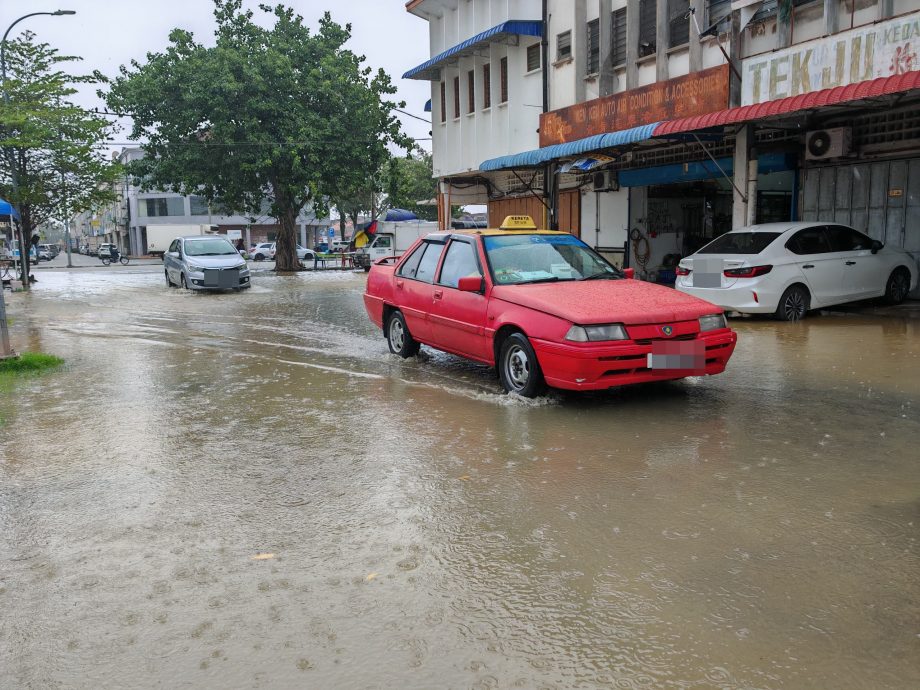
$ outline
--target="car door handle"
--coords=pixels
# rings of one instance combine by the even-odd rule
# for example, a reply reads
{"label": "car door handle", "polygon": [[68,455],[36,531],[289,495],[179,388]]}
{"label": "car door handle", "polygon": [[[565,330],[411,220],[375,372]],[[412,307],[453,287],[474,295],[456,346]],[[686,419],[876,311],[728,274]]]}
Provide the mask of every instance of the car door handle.
{"label": "car door handle", "polygon": [[398,289],[402,289],[403,287],[403,282],[405,281],[399,280],[396,281],[396,286]]}
{"label": "car door handle", "polygon": [[801,267],[804,269],[809,269],[814,268],[814,265],[810,264],[806,264]]}
{"label": "car door handle", "polygon": [[850,266],[850,265],[854,265],[857,263],[854,261],[847,261],[846,260],[845,265]]}
{"label": "car door handle", "polygon": [[444,293],[440,290],[435,290],[433,294],[435,300],[441,299]]}

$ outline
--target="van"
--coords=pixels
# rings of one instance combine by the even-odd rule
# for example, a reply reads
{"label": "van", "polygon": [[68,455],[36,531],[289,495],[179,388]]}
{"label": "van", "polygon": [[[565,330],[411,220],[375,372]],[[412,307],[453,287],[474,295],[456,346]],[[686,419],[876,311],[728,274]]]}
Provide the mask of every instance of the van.
{"label": "van", "polygon": [[342,240],[333,240],[329,246],[329,251],[333,253],[346,252],[349,250],[350,245],[350,241]]}

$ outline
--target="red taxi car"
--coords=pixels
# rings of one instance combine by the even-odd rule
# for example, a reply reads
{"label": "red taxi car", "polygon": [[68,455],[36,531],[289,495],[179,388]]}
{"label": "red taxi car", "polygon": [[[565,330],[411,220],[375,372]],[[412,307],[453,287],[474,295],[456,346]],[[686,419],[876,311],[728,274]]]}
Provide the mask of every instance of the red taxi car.
{"label": "red taxi car", "polygon": [[434,233],[420,240],[399,259],[384,259],[372,265],[364,298],[369,318],[382,329],[392,353],[406,358],[417,354],[420,343],[497,367],[504,389],[529,398],[540,394],[546,386],[574,390],[598,390],[620,385],[722,373],[734,349],[736,338],[721,309],[705,301],[662,286],[631,279],[632,270],[618,270],[571,233],[537,230],[529,216],[509,216],[499,229]]}

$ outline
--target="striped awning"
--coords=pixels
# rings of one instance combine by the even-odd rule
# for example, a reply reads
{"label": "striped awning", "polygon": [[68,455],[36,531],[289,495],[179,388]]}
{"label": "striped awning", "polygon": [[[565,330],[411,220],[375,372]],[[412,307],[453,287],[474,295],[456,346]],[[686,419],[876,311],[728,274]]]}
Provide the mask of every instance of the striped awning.
{"label": "striped awning", "polygon": [[536,20],[509,20],[480,33],[464,41],[433,57],[427,61],[403,74],[403,79],[440,80],[440,69],[446,65],[463,57],[472,55],[484,46],[491,43],[504,42],[521,35],[526,36],[538,37],[542,36],[542,21]]}

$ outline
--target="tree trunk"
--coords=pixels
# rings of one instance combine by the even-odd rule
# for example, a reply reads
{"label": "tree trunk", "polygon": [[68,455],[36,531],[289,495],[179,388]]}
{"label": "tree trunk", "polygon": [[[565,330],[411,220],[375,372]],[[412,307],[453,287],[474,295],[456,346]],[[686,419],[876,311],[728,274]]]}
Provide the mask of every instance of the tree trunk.
{"label": "tree trunk", "polygon": [[296,251],[296,214],[289,204],[286,209],[280,214],[280,231],[276,238],[275,272],[290,272],[302,270],[303,266],[298,259]]}

